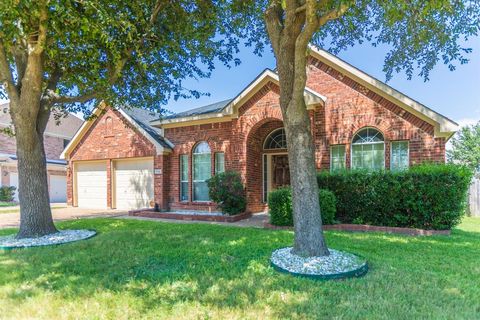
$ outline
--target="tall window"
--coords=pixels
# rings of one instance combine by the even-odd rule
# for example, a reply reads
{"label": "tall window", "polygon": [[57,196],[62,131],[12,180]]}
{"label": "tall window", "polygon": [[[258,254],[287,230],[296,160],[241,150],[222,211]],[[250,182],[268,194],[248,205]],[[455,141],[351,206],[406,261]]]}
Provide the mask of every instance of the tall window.
{"label": "tall window", "polygon": [[215,153],[215,174],[221,173],[225,171],[225,167],[224,154],[223,152],[217,152],[219,153]]}
{"label": "tall window", "polygon": [[353,169],[360,169],[377,170],[384,169],[385,149],[384,138],[381,132],[373,128],[364,128],[355,135],[352,141],[352,157],[351,161]]}
{"label": "tall window", "polygon": [[287,147],[286,134],[284,128],[280,128],[273,131],[272,131],[266,139],[264,145],[264,149],[286,149]]}
{"label": "tall window", "polygon": [[189,189],[188,191],[189,186],[188,179],[189,181],[188,174],[188,155],[184,154],[185,155],[180,155],[180,201],[188,201],[189,195],[188,197]]}
{"label": "tall window", "polygon": [[332,172],[340,170],[345,169],[346,163],[345,149],[345,145],[333,145],[331,147],[330,168]]}
{"label": "tall window", "polygon": [[198,201],[209,201],[209,191],[208,186],[206,180],[210,179],[212,170],[211,165],[211,151],[209,146],[207,142],[200,142],[195,146],[193,153],[193,200]]}
{"label": "tall window", "polygon": [[390,168],[395,171],[407,169],[409,166],[409,148],[408,141],[393,141],[391,144],[391,151]]}

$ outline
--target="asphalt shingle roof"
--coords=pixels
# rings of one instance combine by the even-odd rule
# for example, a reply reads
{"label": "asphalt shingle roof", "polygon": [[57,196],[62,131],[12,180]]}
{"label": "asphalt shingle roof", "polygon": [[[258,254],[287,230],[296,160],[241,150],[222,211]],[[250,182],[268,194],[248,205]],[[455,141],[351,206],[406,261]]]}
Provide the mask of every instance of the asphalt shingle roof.
{"label": "asphalt shingle roof", "polygon": [[178,118],[187,117],[205,114],[212,113],[217,113],[222,111],[233,99],[228,99],[226,100],[220,101],[215,103],[196,108],[165,117],[163,118],[166,119],[171,119]]}
{"label": "asphalt shingle roof", "polygon": [[122,107],[121,109],[128,115],[144,130],[156,141],[161,145],[166,148],[171,149],[171,147],[165,140],[158,130],[150,125],[150,122],[159,118],[158,114],[150,111],[138,108],[126,108]]}

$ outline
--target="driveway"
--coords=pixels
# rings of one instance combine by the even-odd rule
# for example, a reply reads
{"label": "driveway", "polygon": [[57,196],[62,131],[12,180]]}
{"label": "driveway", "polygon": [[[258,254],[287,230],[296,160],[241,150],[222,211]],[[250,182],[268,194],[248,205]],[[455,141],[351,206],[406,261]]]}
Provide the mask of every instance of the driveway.
{"label": "driveway", "polygon": [[[77,219],[81,218],[104,217],[113,217],[126,215],[127,211],[118,210],[96,209],[85,209],[74,207],[56,207],[52,206],[52,214],[55,221],[59,221]],[[0,210],[0,228],[9,228],[18,227],[19,225],[20,216],[19,212],[9,213],[2,213],[2,210]]]}

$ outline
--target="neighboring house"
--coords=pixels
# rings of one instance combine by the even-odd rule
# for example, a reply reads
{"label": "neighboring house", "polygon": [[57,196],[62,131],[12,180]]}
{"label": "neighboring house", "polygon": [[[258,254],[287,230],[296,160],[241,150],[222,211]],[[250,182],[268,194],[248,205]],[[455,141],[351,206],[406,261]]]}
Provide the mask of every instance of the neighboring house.
{"label": "neighboring house", "polygon": [[[68,204],[83,207],[91,206],[128,209],[150,206],[156,203],[161,210],[216,210],[216,206],[209,199],[206,181],[213,175],[224,170],[234,170],[240,172],[245,184],[249,211],[256,212],[265,210],[268,191],[287,184],[290,180],[286,141],[279,104],[278,74],[268,68],[234,98],[160,119],[141,110],[130,111],[102,106],[95,111],[99,116],[94,121],[86,122],[64,151],[63,156],[69,161],[68,178]],[[311,128],[314,139],[317,170],[335,170],[345,168],[358,168],[398,170],[424,162],[445,162],[445,144],[457,129],[457,124],[330,54],[325,51],[312,49],[307,66],[308,77],[305,98],[311,121]]]}
{"label": "neighboring house", "polygon": [[[44,135],[44,145],[46,156],[48,179],[50,198],[50,202],[66,202],[66,161],[59,158],[60,154],[82,124],[82,120],[73,115],[61,119],[58,126],[52,114],[49,120]],[[0,131],[0,185],[5,186],[14,186],[18,188],[18,176],[15,138]],[[9,128],[13,128],[9,112],[9,103],[0,104],[0,129]],[[15,194],[15,200],[18,201],[18,191]]]}

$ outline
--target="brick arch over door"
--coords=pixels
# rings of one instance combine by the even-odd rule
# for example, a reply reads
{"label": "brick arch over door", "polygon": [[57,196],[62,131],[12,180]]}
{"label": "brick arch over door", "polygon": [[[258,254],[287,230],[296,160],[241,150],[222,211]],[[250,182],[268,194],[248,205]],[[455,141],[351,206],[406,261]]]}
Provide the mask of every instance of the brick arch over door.
{"label": "brick arch over door", "polygon": [[249,132],[249,134],[246,140],[246,148],[247,152],[246,156],[247,160],[246,181],[246,185],[248,209],[253,212],[259,212],[266,209],[266,205],[263,201],[263,169],[262,165],[263,145],[266,138],[271,132],[284,126],[281,120],[274,118],[266,118],[256,124]]}

